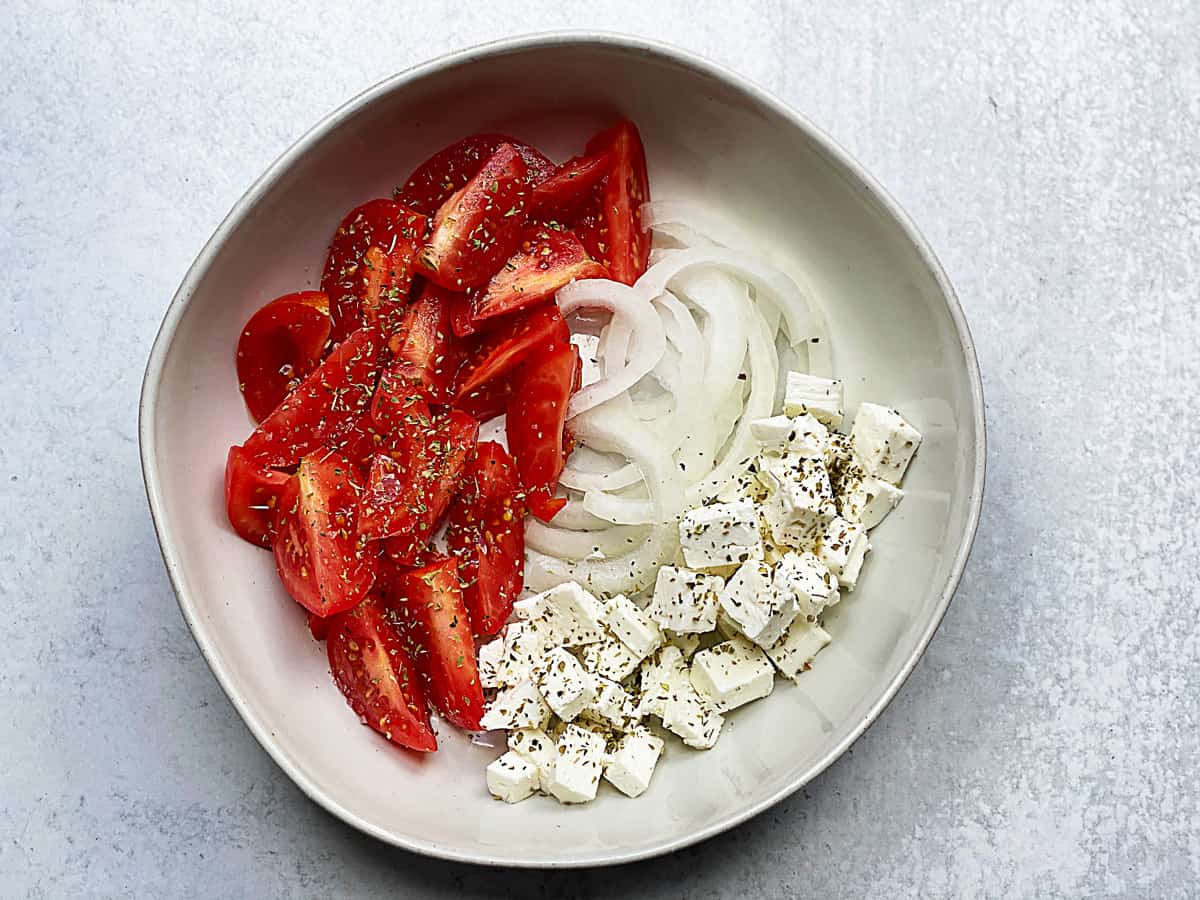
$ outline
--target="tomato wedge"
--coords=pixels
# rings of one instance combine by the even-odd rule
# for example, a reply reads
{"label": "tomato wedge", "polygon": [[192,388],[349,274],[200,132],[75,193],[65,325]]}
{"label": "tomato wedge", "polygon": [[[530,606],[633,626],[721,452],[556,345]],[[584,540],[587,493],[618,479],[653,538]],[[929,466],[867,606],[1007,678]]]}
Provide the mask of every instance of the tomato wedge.
{"label": "tomato wedge", "polygon": [[337,446],[347,438],[371,400],[378,374],[379,338],[374,329],[362,328],[346,339],[279,404],[246,441],[243,446],[248,455],[262,465],[272,467],[289,467],[299,462],[300,458],[324,446]]}
{"label": "tomato wedge", "polygon": [[570,281],[606,277],[607,273],[603,265],[590,258],[586,249],[576,236],[569,230],[538,225],[526,229],[522,236],[521,247],[490,280],[484,292],[472,300],[472,318],[476,324],[483,320],[529,307],[549,298]]}
{"label": "tomato wedge", "polygon": [[460,291],[485,283],[517,248],[529,197],[529,189],[525,181],[528,169],[513,145],[502,144],[470,181],[446,200],[435,215],[431,234],[416,258],[419,271],[432,281],[448,289]]}
{"label": "tomato wedge", "polygon": [[644,150],[637,127],[626,119],[610,129],[595,136],[587,145],[587,154],[609,153],[611,171],[597,188],[598,203],[572,224],[589,250],[605,263],[612,279],[632,285],[647,267],[651,239],[642,226],[641,206],[650,199]]}
{"label": "tomato wedge", "polygon": [[311,634],[314,640],[319,641],[324,641],[327,637],[331,622],[336,621],[336,617],[324,618],[309,612],[307,614],[307,623]]}
{"label": "tomato wedge", "polygon": [[273,546],[277,570],[287,591],[297,602],[316,615],[326,617],[357,605],[366,596],[375,580],[377,551],[358,539],[355,520],[358,501],[362,489],[356,469],[346,458],[327,450],[304,456],[295,475],[290,479],[280,497]]}
{"label": "tomato wedge", "polygon": [[415,377],[421,381],[430,399],[439,399],[446,393],[460,362],[453,350],[449,316],[452,294],[437,285],[427,283],[417,301],[407,309],[399,326],[388,342],[394,360],[392,368],[399,366],[405,378]]}
{"label": "tomato wedge", "polygon": [[513,380],[513,394],[507,410],[506,431],[509,448],[526,491],[526,501],[531,512],[549,522],[565,503],[564,499],[552,496],[565,463],[565,422],[569,397],[576,387],[580,366],[577,348],[564,339],[535,355],[517,370]]}
{"label": "tomato wedge", "polygon": [[389,434],[414,415],[421,417],[427,424],[429,419],[429,409],[426,399],[429,395],[428,389],[419,369],[411,363],[401,360],[392,364],[382,375],[372,401],[370,416],[374,424],[382,434]]}
{"label": "tomato wedge", "polygon": [[505,413],[512,394],[512,385],[509,379],[501,377],[487,381],[476,388],[464,392],[453,400],[455,408],[460,409],[482,423]]}
{"label": "tomato wedge", "polygon": [[364,258],[370,247],[378,247],[383,254],[390,255],[398,274],[395,287],[405,286],[403,293],[407,293],[405,278],[410,280],[416,253],[428,231],[428,222],[425,216],[393,200],[377,198],[351,210],[338,226],[330,245],[321,281],[321,289],[331,298],[332,340],[338,343],[364,323],[362,309],[364,295],[369,284],[363,269]]}
{"label": "tomato wedge", "polygon": [[320,362],[329,339],[331,329],[328,297],[320,291],[303,291],[282,296],[264,305],[246,322],[237,345],[236,364],[239,385],[249,410],[256,422],[265,418]]}
{"label": "tomato wedge", "polygon": [[457,400],[467,396],[489,381],[499,377],[521,365],[530,353],[540,348],[570,341],[569,328],[555,302],[546,302],[539,307],[504,321],[495,329],[484,334],[467,356],[455,379],[454,395]]}
{"label": "tomato wedge", "polygon": [[245,540],[260,547],[270,547],[278,500],[290,476],[286,473],[260,466],[238,445],[229,449],[224,481],[227,516],[236,533]]}
{"label": "tomato wedge", "polygon": [[418,751],[433,751],[437,749],[436,738],[432,730],[425,696],[418,673],[400,635],[377,600],[370,598],[354,609],[340,614],[331,622],[326,641],[329,664],[336,684],[362,722],[396,744]]}
{"label": "tomato wedge", "polygon": [[389,335],[397,329],[402,321],[405,309],[408,305],[408,294],[413,281],[412,260],[400,252],[386,253],[379,247],[371,246],[364,255],[362,266],[363,272],[362,313],[365,323],[378,329],[383,335]]}
{"label": "tomato wedge", "polygon": [[477,329],[472,319],[472,301],[469,294],[453,294],[450,303],[450,320],[453,333],[456,337],[467,337],[475,333]]}
{"label": "tomato wedge", "polygon": [[382,597],[387,608],[394,614],[401,633],[410,637],[415,647],[421,648],[414,656],[417,666],[425,678],[432,704],[451,722],[464,729],[479,730],[484,700],[477,669],[475,647],[455,559],[441,558],[424,567],[409,571],[398,570],[385,564],[386,573],[382,585]]}
{"label": "tomato wedge", "polygon": [[589,200],[594,190],[609,173],[612,155],[605,150],[596,154],[574,157],[558,168],[552,176],[539,184],[533,190],[531,200],[531,211],[545,218],[567,219]]}
{"label": "tomato wedge", "polygon": [[533,186],[551,176],[555,170],[554,164],[534,147],[503,134],[475,134],[442,149],[420,165],[402,186],[394,192],[396,200],[421,213],[432,216],[453,193],[463,187],[483,166],[502,144],[508,144],[515,148],[526,166],[526,183]]}
{"label": "tomato wedge", "polygon": [[465,470],[460,491],[448,510],[447,545],[456,558],[465,601],[475,632],[482,635],[495,634],[507,619],[523,585],[524,547],[524,514],[520,483],[513,460],[500,444],[490,441],[481,443]]}

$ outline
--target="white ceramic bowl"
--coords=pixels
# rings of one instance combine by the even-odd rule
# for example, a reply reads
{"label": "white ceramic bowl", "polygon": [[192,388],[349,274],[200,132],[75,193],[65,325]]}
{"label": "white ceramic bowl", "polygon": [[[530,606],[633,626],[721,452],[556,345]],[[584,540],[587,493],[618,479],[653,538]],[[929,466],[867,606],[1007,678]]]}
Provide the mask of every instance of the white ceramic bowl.
{"label": "white ceramic bowl", "polygon": [[[980,510],[984,471],[983,402],[976,360],[960,307],[940,266],[909,220],[859,165],[795,111],[727,70],[667,46],[618,36],[566,34],[508,40],[461,52],[402,73],[356,97],[317,125],[269,168],[232,210],[193,264],[167,311],[149,361],[142,395],[140,440],[148,496],[169,575],[199,647],[234,706],[261,744],[310,797],[353,826],[392,844],[435,856],[481,863],[527,866],[578,866],[622,862],[668,852],[729,828],[787,796],[826,768],[871,724],[908,675],[943,616],[965,564]],[[422,757],[397,750],[358,723],[331,680],[322,646],[308,638],[304,617],[278,583],[270,555],[238,539],[224,519],[221,478],[227,447],[246,438],[252,427],[238,391],[232,356],[240,327],[256,307],[279,294],[317,285],[328,239],[344,211],[369,198],[386,195],[427,154],[471,131],[509,131],[563,160],[618,112],[635,119],[645,140],[654,196],[699,199],[718,208],[809,279],[830,310],[835,366],[846,382],[849,406],[865,398],[899,407],[926,436],[905,482],[907,500],[874,534],[875,549],[860,586],[827,619],[834,641],[797,688],[781,680],[772,697],[733,713],[717,748],[704,754],[671,745],[647,794],[632,801],[605,787],[594,804],[568,809],[542,797],[512,807],[490,799],[482,768],[496,753],[443,726],[438,753]]]}

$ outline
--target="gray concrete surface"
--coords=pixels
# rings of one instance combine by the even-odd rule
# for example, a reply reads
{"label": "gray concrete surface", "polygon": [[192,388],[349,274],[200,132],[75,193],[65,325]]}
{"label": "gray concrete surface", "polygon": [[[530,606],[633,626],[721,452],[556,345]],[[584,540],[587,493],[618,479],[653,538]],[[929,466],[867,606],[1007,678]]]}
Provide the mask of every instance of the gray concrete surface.
{"label": "gray concrete surface", "polygon": [[[817,2],[359,3],[167,4],[17,2],[0,19],[0,607],[6,626],[0,658],[0,896],[46,896],[752,897],[1197,896],[1200,873],[1199,562],[1194,517],[1200,472],[1196,394],[1200,379],[1200,7],[1193,2]],[[812,116],[880,177],[925,231],[956,283],[978,344],[989,407],[990,481],[977,546],[958,596],[923,662],[879,723],[830,771],[791,800],[731,833],[668,859],[609,871],[548,874],[489,871],[419,859],[356,834],[307,801],[254,743],[204,665],[175,606],[151,529],[136,456],[136,402],[144,361],[167,300],[207,236],[253,178],[300,133],[345,98],[388,74],[437,53],[501,35],[566,26],[595,26],[669,39],[742,70]]]}

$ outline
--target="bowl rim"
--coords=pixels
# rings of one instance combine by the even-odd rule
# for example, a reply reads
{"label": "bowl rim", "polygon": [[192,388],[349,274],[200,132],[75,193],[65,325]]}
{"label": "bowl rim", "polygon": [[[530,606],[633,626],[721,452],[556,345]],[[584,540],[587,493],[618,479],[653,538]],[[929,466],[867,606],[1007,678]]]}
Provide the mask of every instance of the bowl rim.
{"label": "bowl rim", "polygon": [[[231,208],[188,269],[165,313],[146,364],[139,404],[139,447],[145,489],[160,549],[180,610],[202,655],[226,696],[261,747],[308,797],[347,824],[382,841],[419,854],[456,862],[524,868],[570,868],[611,865],[654,858],[695,844],[734,828],[791,795],[827,769],[876,721],[910,675],[942,621],[963,574],[975,538],[981,514],[986,472],[986,428],[982,381],[974,343],[959,300],[938,258],[908,215],[875,178],[830,136],[783,100],[726,66],[665,42],[613,32],[584,29],[565,29],[508,37],[452,51],[398,72],[357,94],[319,120],[273,161]],[[197,286],[228,239],[233,227],[279,177],[316,143],[373,102],[413,81],[485,58],[567,46],[585,46],[636,52],[656,57],[726,84],[790,122],[871,192],[910,241],[937,284],[955,328],[967,370],[974,428],[977,438],[966,525],[936,606],[914,649],[858,723],[814,764],[775,792],[745,807],[729,812],[703,828],[640,847],[611,851],[601,857],[578,860],[465,851],[383,829],[335,801],[285,753],[234,687],[194,615],[182,585],[175,539],[167,523],[157,463],[155,416],[163,372],[179,323]]]}

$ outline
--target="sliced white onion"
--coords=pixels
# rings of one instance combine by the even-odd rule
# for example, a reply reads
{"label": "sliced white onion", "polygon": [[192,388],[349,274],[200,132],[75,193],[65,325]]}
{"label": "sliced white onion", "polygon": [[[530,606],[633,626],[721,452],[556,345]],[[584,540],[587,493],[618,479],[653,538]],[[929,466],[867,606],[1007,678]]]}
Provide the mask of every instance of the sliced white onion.
{"label": "sliced white onion", "polygon": [[[583,472],[567,466],[560,477],[560,483],[564,486],[581,492],[594,491],[613,491],[623,489],[642,481],[641,472],[631,462],[612,472],[603,473]],[[555,516],[556,521],[562,512]]]}
{"label": "sliced white onion", "polygon": [[[526,522],[525,539],[527,548],[565,560],[579,561],[594,557],[600,559],[623,556],[642,544],[649,530],[644,526],[612,526],[596,531],[575,531],[546,524],[535,518],[531,518]],[[561,512],[553,518],[556,522]]]}

